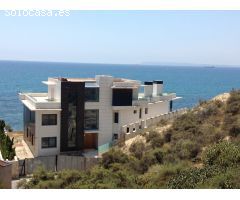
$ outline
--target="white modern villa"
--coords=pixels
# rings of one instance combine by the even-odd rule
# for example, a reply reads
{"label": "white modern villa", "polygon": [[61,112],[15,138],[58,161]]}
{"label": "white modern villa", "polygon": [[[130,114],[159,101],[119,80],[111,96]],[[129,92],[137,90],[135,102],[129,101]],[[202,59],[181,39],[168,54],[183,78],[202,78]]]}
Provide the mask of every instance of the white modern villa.
{"label": "white modern villa", "polygon": [[[24,106],[24,139],[35,157],[88,151],[93,150],[98,153],[104,148],[108,148],[112,142],[118,139],[122,133],[126,133],[144,128],[148,119],[159,115],[168,113],[172,111],[172,101],[181,97],[176,97],[176,93],[163,93],[163,81],[148,81],[143,84],[139,81],[103,75],[98,75],[94,78],[48,78],[48,80],[42,82],[48,86],[48,93],[20,93],[19,97]],[[140,92],[143,86],[143,93]]]}

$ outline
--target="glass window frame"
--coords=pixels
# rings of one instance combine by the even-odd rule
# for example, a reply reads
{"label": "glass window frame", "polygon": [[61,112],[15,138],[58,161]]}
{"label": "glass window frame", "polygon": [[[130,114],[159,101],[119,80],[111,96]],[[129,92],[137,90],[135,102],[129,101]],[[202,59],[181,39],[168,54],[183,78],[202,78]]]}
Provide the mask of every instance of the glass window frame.
{"label": "glass window frame", "polygon": [[[53,148],[57,148],[57,137],[42,137],[41,140],[41,148],[44,149]],[[45,144],[45,145],[42,144],[46,143]],[[52,141],[52,145],[51,143]]]}
{"label": "glass window frame", "polygon": [[[99,130],[99,110],[97,109],[87,109],[86,111],[85,109],[84,118],[84,130]],[[96,122],[97,120],[96,127],[97,128],[86,128],[86,122],[88,119],[87,118],[87,114],[85,113],[90,112],[92,111],[96,111],[96,117],[97,115]]]}
{"label": "glass window frame", "polygon": [[[85,102],[99,102],[99,87],[86,87],[85,90]],[[89,98],[89,97],[91,93],[89,93],[89,95],[87,90],[96,90],[97,92],[96,91],[95,96],[96,98],[93,99],[93,98]],[[93,97],[94,95],[92,96]]]}
{"label": "glass window frame", "polygon": [[[42,114],[42,126],[56,126],[58,122],[57,115],[58,114]],[[55,116],[55,119],[50,119],[50,116]],[[47,119],[44,119],[44,117],[47,117]],[[54,123],[49,123],[52,122]],[[46,122],[48,123],[45,123]]]}

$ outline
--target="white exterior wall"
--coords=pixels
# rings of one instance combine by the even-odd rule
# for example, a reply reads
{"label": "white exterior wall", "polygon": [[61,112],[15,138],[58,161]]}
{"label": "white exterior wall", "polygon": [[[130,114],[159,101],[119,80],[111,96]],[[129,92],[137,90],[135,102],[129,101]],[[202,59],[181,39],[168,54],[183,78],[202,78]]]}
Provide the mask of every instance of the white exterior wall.
{"label": "white exterior wall", "polygon": [[59,101],[61,101],[61,81],[57,80],[54,78],[48,78],[48,79],[49,82],[53,82],[57,84],[55,85],[48,85],[48,97],[50,100],[52,90],[50,89],[53,88],[54,90],[54,95],[53,93],[54,100]]}
{"label": "white exterior wall", "polygon": [[[127,109],[117,111],[119,112],[119,121],[118,125],[116,124],[113,125],[114,129],[114,133],[120,133],[121,127],[121,126],[137,122],[140,122],[141,120],[145,120],[148,118],[154,117],[158,115],[168,113],[169,111],[169,101],[162,101],[164,102],[149,103],[147,107],[135,107],[131,107]],[[142,108],[142,116],[140,120],[139,118],[139,112],[140,108]],[[145,108],[148,108],[148,114],[145,114]],[[134,114],[133,110],[137,110],[137,112],[138,113]],[[117,112],[116,110],[115,112]],[[119,132],[116,132],[117,131]]]}
{"label": "white exterior wall", "polygon": [[113,77],[103,76],[97,76],[97,84],[98,82],[100,88],[99,91],[99,127],[98,142],[98,146],[108,143],[112,141],[112,123],[113,119],[112,104],[112,89],[111,89],[113,82]]}
{"label": "white exterior wall", "polygon": [[[35,118],[35,156],[41,156],[56,155],[60,153],[60,126],[61,120],[60,115],[60,111],[36,111]],[[57,137],[57,147],[55,148],[41,148],[41,138],[43,137]],[[42,126],[42,114],[57,114],[57,125],[54,125]]]}
{"label": "white exterior wall", "polygon": [[151,97],[153,94],[153,85],[144,85],[144,96],[147,97]]}
{"label": "white exterior wall", "polygon": [[159,84],[153,83],[153,96],[158,96],[162,94],[163,92],[163,84]]}

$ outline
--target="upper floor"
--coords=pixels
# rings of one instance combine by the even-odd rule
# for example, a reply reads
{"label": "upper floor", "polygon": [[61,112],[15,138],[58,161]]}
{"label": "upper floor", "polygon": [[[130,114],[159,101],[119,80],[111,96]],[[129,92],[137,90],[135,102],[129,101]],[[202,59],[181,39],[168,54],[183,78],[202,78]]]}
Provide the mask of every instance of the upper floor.
{"label": "upper floor", "polygon": [[106,104],[108,101],[108,105],[116,108],[120,107],[137,106],[145,106],[150,103],[153,103],[161,101],[169,101],[177,99],[176,93],[165,93],[163,90],[163,81],[148,81],[141,84],[141,82],[137,80],[133,80],[121,78],[115,78],[111,76],[102,75],[98,75],[94,78],[48,78],[48,80],[42,82],[47,85],[48,90],[47,93],[20,93],[19,96],[22,102],[28,107],[32,110],[47,109],[61,110],[61,101],[63,94],[64,90],[62,88],[63,83],[67,83],[67,87],[71,87],[81,82],[85,89],[80,91],[84,91],[84,94],[81,94],[84,99],[85,104],[90,106],[92,105],[101,103]]}

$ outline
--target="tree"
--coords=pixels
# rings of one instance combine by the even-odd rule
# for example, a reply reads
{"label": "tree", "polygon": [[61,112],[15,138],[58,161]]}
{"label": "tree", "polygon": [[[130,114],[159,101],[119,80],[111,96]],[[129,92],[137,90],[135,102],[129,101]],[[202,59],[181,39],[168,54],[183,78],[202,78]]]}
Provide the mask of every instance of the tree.
{"label": "tree", "polygon": [[12,141],[9,136],[4,133],[5,123],[3,120],[0,120],[0,148],[2,156],[5,159],[12,160],[16,154],[15,152],[15,148],[13,146],[14,142],[14,138],[12,138]]}

